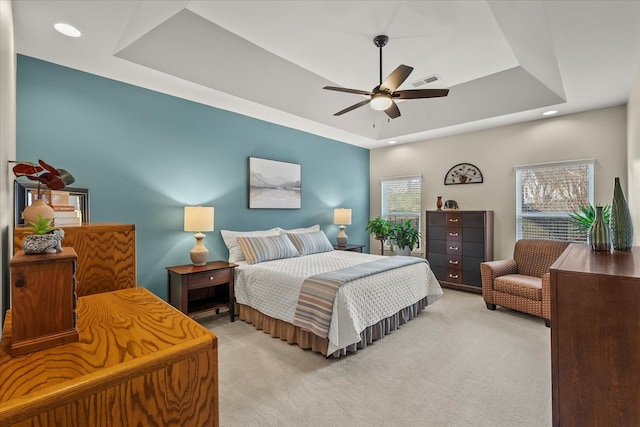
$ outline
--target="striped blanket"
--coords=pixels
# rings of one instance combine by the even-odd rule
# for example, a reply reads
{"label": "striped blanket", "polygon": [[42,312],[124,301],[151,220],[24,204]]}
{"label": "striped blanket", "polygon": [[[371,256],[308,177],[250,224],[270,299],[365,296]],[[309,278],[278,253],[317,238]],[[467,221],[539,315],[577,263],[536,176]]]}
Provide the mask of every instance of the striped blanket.
{"label": "striped blanket", "polygon": [[339,288],[348,282],[389,270],[426,261],[422,258],[403,256],[394,256],[311,276],[305,279],[300,290],[299,296],[292,324],[326,339],[331,320],[335,298]]}

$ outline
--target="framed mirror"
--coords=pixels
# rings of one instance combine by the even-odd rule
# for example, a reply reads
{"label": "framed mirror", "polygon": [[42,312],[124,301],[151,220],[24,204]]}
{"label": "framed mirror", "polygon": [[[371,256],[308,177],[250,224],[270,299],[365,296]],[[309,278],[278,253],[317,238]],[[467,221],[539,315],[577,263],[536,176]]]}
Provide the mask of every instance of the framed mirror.
{"label": "framed mirror", "polygon": [[[14,223],[15,227],[24,226],[25,224],[22,214],[24,208],[32,203],[33,198],[32,194],[36,192],[38,187],[37,183],[25,182],[20,182],[16,180],[14,182]],[[69,193],[69,204],[75,206],[75,209],[80,211],[83,224],[90,222],[89,190],[86,188],[67,186],[62,191]]]}

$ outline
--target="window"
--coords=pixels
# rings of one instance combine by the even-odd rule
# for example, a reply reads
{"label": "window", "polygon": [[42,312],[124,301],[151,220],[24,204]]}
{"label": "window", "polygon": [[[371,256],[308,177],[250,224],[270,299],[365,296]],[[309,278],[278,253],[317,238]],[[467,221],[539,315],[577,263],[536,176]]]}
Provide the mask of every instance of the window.
{"label": "window", "polygon": [[411,220],[415,227],[421,230],[421,186],[422,176],[402,176],[398,177],[383,178],[381,191],[382,195],[382,217],[394,224]]}
{"label": "window", "polygon": [[586,233],[577,230],[567,214],[578,210],[579,205],[593,204],[593,183],[594,159],[520,166],[516,166],[516,239],[533,238],[580,242],[586,242]]}

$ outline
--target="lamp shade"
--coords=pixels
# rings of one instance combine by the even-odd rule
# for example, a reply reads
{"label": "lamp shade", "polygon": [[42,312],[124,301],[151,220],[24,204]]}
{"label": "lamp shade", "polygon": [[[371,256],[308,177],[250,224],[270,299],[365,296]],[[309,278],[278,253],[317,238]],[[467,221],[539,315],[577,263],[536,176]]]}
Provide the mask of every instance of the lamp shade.
{"label": "lamp shade", "polygon": [[199,232],[214,231],[214,207],[190,206],[186,206],[184,209],[184,231],[195,232]]}
{"label": "lamp shade", "polygon": [[334,224],[343,225],[350,225],[351,223],[352,209],[337,208],[335,209],[334,210]]}

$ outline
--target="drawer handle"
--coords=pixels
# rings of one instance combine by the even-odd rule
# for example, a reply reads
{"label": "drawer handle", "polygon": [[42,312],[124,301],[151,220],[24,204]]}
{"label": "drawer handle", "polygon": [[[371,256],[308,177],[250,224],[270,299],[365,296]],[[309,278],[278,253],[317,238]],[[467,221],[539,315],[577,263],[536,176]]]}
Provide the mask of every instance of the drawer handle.
{"label": "drawer handle", "polygon": [[452,250],[459,250],[459,247],[457,247],[449,246],[449,249]]}
{"label": "drawer handle", "polygon": [[214,280],[214,278],[215,277],[211,276],[209,278],[210,281]]}
{"label": "drawer handle", "polygon": [[451,232],[450,231],[449,236],[459,236],[459,233],[455,233]]}
{"label": "drawer handle", "polygon": [[456,279],[460,278],[459,277],[459,275],[449,274],[449,278]]}
{"label": "drawer handle", "polygon": [[457,218],[451,218],[450,217],[449,222],[457,222],[460,220]]}
{"label": "drawer handle", "polygon": [[459,261],[457,261],[449,260],[449,264],[456,265],[460,264],[459,263]]}

